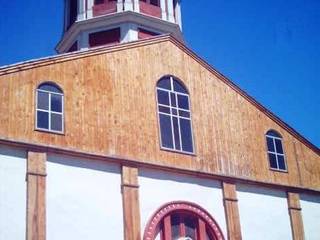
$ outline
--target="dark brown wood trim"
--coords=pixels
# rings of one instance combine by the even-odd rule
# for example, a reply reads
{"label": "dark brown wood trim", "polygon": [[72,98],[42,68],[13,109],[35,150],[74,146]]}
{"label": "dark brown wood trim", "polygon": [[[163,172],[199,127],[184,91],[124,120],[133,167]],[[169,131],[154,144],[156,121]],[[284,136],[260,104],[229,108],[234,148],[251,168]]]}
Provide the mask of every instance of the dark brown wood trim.
{"label": "dark brown wood trim", "polygon": [[227,225],[228,240],[241,240],[242,238],[241,231],[240,218],[238,206],[238,202],[236,190],[236,185],[232,183],[222,182],[223,197],[224,201],[225,214]]}
{"label": "dark brown wood trim", "polygon": [[47,154],[45,153],[36,152],[28,151],[27,168],[27,225],[27,240],[45,240],[46,238],[46,181],[46,164]]}
{"label": "dark brown wood trim", "polygon": [[138,185],[138,168],[122,165],[122,191],[123,207],[124,229],[124,239],[129,240],[137,240],[141,239],[140,218],[139,190]]}
{"label": "dark brown wood trim", "polygon": [[288,192],[287,195],[288,207],[290,218],[292,234],[293,240],[301,240],[305,239],[304,233],[304,229],[302,216],[300,202],[300,197],[298,193]]}
{"label": "dark brown wood trim", "polygon": [[302,192],[317,195],[320,193],[320,189],[316,189],[308,188],[300,186],[295,186],[287,185],[279,183],[274,183],[245,178],[236,177],[219,174],[215,174],[202,171],[197,171],[162,165],[163,164],[156,164],[141,162],[136,160],[121,156],[111,155],[107,155],[90,152],[81,151],[72,149],[64,148],[53,146],[49,146],[36,143],[29,142],[17,141],[10,139],[5,139],[0,137],[0,144],[21,148],[22,150],[44,152],[55,154],[64,154],[70,156],[87,158],[88,159],[105,161],[109,162],[133,167],[146,168],[158,170],[166,171],[194,176],[209,179],[227,182],[249,184],[247,185],[263,186],[267,188],[278,189],[285,191],[294,192]]}

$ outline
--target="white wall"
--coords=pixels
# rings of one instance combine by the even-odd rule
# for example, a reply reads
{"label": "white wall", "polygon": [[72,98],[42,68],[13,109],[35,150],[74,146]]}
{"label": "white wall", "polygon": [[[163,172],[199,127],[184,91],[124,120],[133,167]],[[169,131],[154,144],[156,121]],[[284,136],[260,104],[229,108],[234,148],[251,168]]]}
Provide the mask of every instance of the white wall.
{"label": "white wall", "polygon": [[243,185],[237,185],[237,190],[242,236],[246,240],[256,240],[260,239],[269,240],[275,240],[292,239],[290,221],[287,202],[286,193],[279,191]]}
{"label": "white wall", "polygon": [[4,146],[0,146],[0,240],[5,239],[24,240],[26,235],[26,184],[25,180],[26,174],[26,152]]}
{"label": "white wall", "polygon": [[47,240],[68,240],[72,239],[83,240],[93,239],[97,240],[114,239],[123,239],[123,218],[121,188],[121,177],[119,167],[102,162],[61,156],[58,155],[48,156],[47,169]]}
{"label": "white wall", "polygon": [[320,195],[316,196],[302,194],[301,197],[301,201],[302,215],[304,227],[305,237],[308,240],[319,240],[320,238]]}
{"label": "white wall", "polygon": [[139,173],[139,186],[140,184],[139,192],[141,215],[141,224],[142,236],[148,221],[156,210],[163,205],[168,202],[181,200],[195,203],[199,205],[210,213],[212,217],[216,220],[226,238],[226,225],[221,186],[219,182],[210,180],[202,179],[181,175],[175,175],[165,172],[156,171],[141,169]]}

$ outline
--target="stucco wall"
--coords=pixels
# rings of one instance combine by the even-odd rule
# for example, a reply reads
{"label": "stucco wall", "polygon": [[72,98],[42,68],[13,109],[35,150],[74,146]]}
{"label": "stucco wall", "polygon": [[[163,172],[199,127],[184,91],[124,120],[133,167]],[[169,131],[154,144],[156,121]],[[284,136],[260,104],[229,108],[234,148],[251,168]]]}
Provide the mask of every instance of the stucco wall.
{"label": "stucco wall", "polygon": [[25,179],[26,173],[26,152],[4,146],[0,146],[0,239],[7,239],[24,240],[26,231],[26,183]]}
{"label": "stucco wall", "polygon": [[242,236],[246,240],[255,240],[260,239],[269,240],[275,240],[292,239],[291,229],[286,194],[285,192],[263,188],[254,187],[243,185],[237,185],[237,191],[239,208]]}
{"label": "stucco wall", "polygon": [[140,184],[139,192],[141,215],[141,229],[143,234],[148,221],[157,209],[166,203],[173,201],[181,200],[196,203],[208,211],[217,222],[221,228],[226,237],[226,225],[221,185],[218,181],[215,181],[197,178],[181,175],[175,175],[164,172],[141,169],[139,173],[139,186]]}
{"label": "stucco wall", "polygon": [[114,239],[123,239],[123,219],[121,189],[121,177],[119,167],[102,162],[66,157],[56,155],[48,157],[47,170],[47,240],[54,240],[74,239],[81,240],[93,239],[97,240]]}
{"label": "stucco wall", "polygon": [[305,236],[307,240],[319,240],[320,238],[320,198],[319,194],[318,196],[302,194],[301,197],[301,202],[302,214],[303,222],[304,226]]}

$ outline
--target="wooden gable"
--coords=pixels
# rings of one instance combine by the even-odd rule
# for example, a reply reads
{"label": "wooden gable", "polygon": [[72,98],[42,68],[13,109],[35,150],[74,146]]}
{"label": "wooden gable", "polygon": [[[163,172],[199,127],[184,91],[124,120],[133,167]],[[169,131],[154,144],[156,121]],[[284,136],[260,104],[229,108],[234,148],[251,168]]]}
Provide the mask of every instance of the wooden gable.
{"label": "wooden gable", "polygon": [[[0,69],[0,140],[4,143],[21,144],[51,149],[89,154],[116,161],[126,160],[132,163],[177,170],[188,171],[219,178],[237,179],[241,181],[255,181],[292,187],[320,190],[320,157],[318,149],[248,96],[235,85],[205,63],[183,45],[169,36],[161,36],[150,39],[116,46],[98,48],[82,52],[78,52],[12,66]],[[160,149],[155,87],[158,80],[163,76],[170,74],[182,80],[190,94],[195,151],[194,155],[181,154]],[[44,81],[53,81],[61,87],[64,93],[65,127],[65,134],[53,134],[35,130],[35,88]],[[271,128],[282,134],[288,169],[287,173],[270,170],[266,150],[265,134]]]}

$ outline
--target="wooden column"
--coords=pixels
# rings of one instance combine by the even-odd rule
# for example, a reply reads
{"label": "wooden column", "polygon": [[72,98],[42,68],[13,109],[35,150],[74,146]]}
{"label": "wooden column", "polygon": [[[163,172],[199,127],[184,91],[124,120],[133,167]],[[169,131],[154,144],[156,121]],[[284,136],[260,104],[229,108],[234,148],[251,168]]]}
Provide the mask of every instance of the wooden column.
{"label": "wooden column", "polygon": [[300,201],[300,197],[298,193],[287,192],[288,208],[290,217],[291,227],[292,232],[293,240],[301,240],[305,239],[304,234],[304,230],[302,217],[301,210]]}
{"label": "wooden column", "polygon": [[227,225],[228,239],[231,240],[240,240],[242,239],[241,232],[240,219],[239,215],[238,202],[236,191],[236,185],[232,183],[223,182],[222,184],[223,190],[223,198]]}
{"label": "wooden column", "polygon": [[134,167],[122,166],[122,190],[123,206],[124,228],[124,239],[129,240],[141,240],[140,219],[139,195],[138,174],[138,168]]}
{"label": "wooden column", "polygon": [[27,174],[26,178],[27,182],[27,240],[46,240],[46,198],[45,194],[46,188],[46,160],[47,156],[46,153],[32,152],[28,152],[27,170]]}

